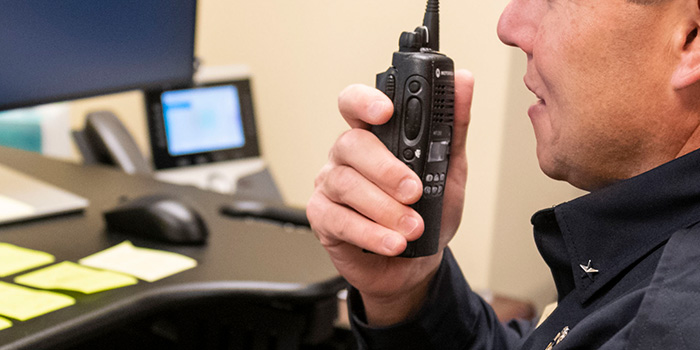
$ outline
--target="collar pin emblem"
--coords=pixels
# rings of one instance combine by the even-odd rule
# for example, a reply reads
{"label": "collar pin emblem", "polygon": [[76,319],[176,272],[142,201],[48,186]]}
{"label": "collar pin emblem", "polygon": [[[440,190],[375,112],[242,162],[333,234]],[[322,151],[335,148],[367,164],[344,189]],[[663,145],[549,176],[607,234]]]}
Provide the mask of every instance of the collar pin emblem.
{"label": "collar pin emblem", "polygon": [[579,264],[581,265],[579,265],[584,272],[586,274],[582,277],[588,277],[592,279],[593,279],[593,276],[591,275],[598,273],[599,271],[591,266],[591,260],[589,260],[587,265]]}
{"label": "collar pin emblem", "polygon": [[562,329],[548,345],[545,349],[546,350],[550,350],[555,346],[561,342],[567,336],[570,329],[568,326],[567,326]]}

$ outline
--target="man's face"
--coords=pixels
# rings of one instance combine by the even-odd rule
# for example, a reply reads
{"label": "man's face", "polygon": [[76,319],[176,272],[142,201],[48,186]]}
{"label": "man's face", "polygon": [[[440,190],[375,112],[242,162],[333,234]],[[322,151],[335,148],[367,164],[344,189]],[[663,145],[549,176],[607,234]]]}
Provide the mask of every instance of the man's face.
{"label": "man's face", "polygon": [[512,0],[502,15],[498,28],[499,37],[506,44],[520,47],[527,55],[527,72],[524,79],[527,86],[540,100],[528,110],[536,135],[538,160],[543,171],[552,178],[565,180],[578,187],[591,190],[605,186],[617,180],[637,175],[677,156],[687,138],[686,132],[695,121],[677,110],[677,99],[669,82],[677,59],[670,49],[680,12],[675,0],[659,5],[640,5],[621,0]]}

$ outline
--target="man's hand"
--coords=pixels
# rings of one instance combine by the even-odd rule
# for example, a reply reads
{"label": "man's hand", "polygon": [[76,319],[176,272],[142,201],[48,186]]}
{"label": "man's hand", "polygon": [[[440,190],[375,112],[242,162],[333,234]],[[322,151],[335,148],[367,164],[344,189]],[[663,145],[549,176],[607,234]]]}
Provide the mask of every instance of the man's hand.
{"label": "man's hand", "polygon": [[[363,85],[353,85],[345,89],[339,96],[339,110],[352,129],[340,136],[330,151],[328,162],[317,177],[314,192],[307,206],[307,214],[316,235],[329,254],[339,273],[361,293],[369,323],[378,326],[397,323],[410,316],[420,308],[427,293],[428,286],[441,261],[443,249],[455,234],[461,219],[467,173],[465,144],[473,90],[473,78],[469,72],[462,70],[455,73],[455,117],[450,160],[444,198],[439,254],[427,257],[407,259],[394,257],[405,250],[407,242],[419,238],[423,231],[423,220],[409,205],[421,198],[423,185],[417,175],[391,153],[381,141],[367,129],[372,125],[384,124],[392,117],[393,104],[381,91]],[[368,255],[363,249],[377,253]]]}

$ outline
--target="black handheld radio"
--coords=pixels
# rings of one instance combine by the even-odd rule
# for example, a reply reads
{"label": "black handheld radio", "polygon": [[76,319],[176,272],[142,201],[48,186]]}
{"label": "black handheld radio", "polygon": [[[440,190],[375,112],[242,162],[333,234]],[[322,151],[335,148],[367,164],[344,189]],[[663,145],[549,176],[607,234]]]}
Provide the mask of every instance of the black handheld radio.
{"label": "black handheld radio", "polygon": [[406,250],[399,256],[406,257],[420,257],[434,254],[438,252],[443,197],[447,173],[454,116],[454,65],[452,59],[438,52],[439,48],[439,0],[428,0],[423,25],[412,32],[402,32],[399,42],[399,51],[393,54],[392,66],[387,71],[377,75],[376,87],[383,92],[394,102],[394,113],[391,119],[383,125],[375,126],[371,129],[393,154],[401,160],[419,176],[423,183],[423,194],[419,201],[411,206],[423,217],[425,225],[424,233],[417,241],[409,242]]}

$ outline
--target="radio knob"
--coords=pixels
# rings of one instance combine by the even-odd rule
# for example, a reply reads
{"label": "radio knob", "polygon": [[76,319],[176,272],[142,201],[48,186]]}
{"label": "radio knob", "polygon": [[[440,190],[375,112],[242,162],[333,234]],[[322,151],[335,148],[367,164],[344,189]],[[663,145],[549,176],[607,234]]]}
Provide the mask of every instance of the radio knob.
{"label": "radio knob", "polygon": [[404,122],[404,129],[405,135],[408,140],[415,140],[418,136],[420,131],[422,119],[421,117],[422,111],[422,105],[421,100],[415,97],[410,98],[406,104],[406,110]]}
{"label": "radio knob", "polygon": [[400,37],[399,42],[399,52],[419,52],[421,47],[423,46],[422,43],[424,40],[423,36],[416,32],[403,32]]}

